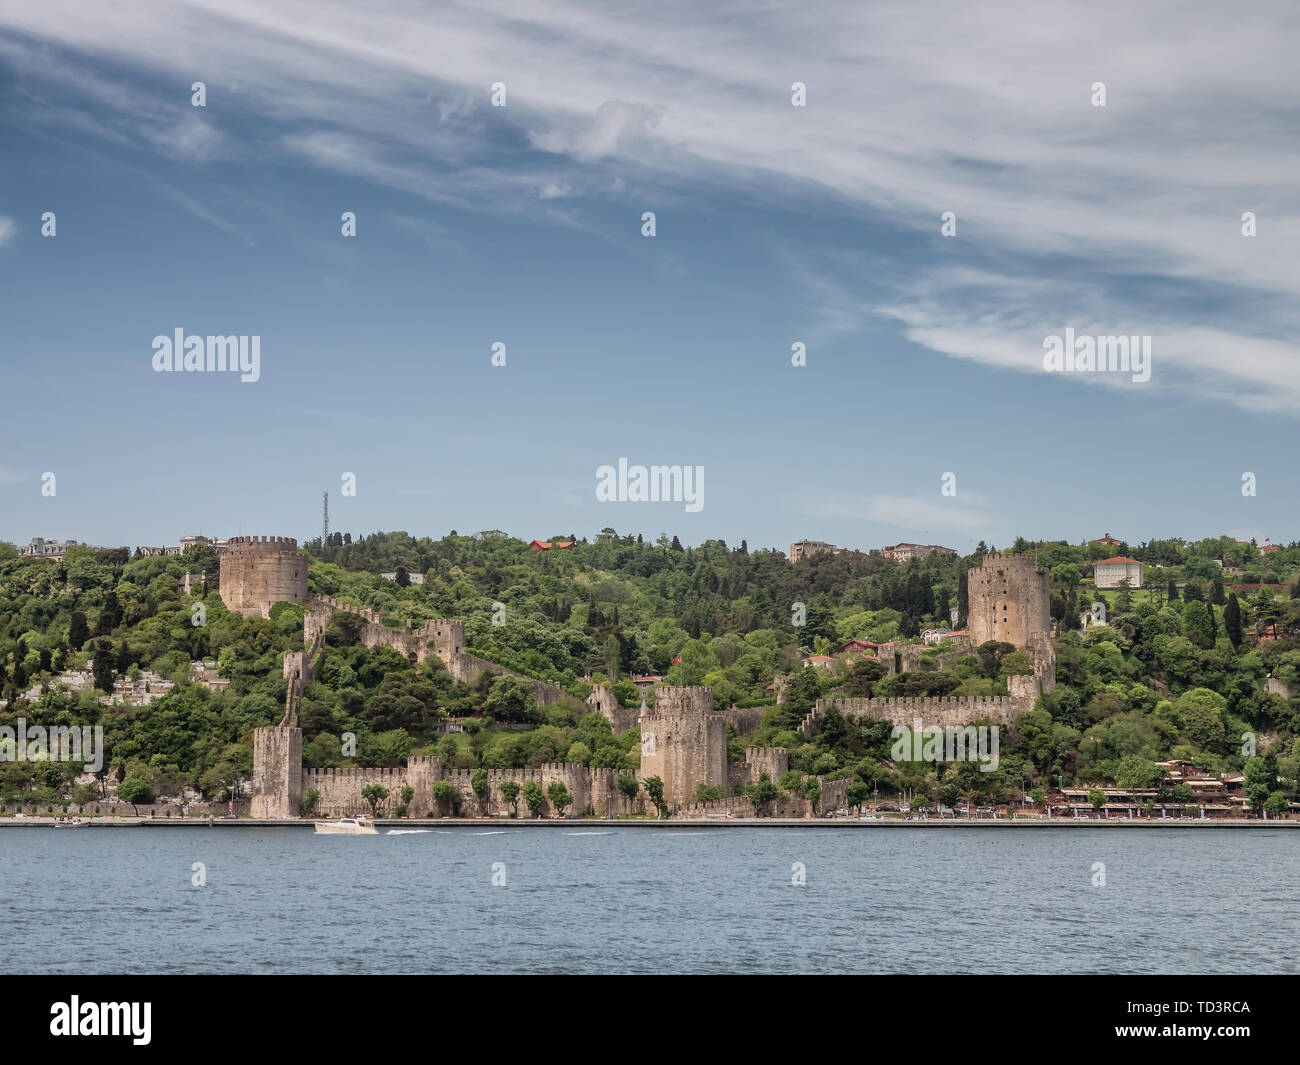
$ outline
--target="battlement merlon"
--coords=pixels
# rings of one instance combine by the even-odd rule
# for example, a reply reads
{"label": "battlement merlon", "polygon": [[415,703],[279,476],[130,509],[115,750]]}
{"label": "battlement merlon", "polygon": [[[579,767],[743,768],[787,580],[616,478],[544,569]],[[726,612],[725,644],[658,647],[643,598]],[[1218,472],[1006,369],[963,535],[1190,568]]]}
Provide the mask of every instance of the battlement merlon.
{"label": "battlement merlon", "polygon": [[708,686],[677,686],[657,685],[654,690],[654,706],[650,716],[679,715],[703,715],[713,711],[713,688]]}

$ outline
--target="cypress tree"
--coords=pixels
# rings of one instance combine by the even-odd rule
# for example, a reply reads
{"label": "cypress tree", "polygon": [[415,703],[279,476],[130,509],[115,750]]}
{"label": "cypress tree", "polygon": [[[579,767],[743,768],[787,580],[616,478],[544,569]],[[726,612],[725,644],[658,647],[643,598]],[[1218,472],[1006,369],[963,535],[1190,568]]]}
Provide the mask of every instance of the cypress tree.
{"label": "cypress tree", "polygon": [[83,611],[75,611],[71,614],[69,632],[69,643],[71,648],[80,650],[90,638],[90,632],[86,616]]}
{"label": "cypress tree", "polygon": [[1239,602],[1236,595],[1233,593],[1228,596],[1227,604],[1224,611],[1224,622],[1225,632],[1235,650],[1240,648],[1243,634],[1242,625],[1242,616]]}

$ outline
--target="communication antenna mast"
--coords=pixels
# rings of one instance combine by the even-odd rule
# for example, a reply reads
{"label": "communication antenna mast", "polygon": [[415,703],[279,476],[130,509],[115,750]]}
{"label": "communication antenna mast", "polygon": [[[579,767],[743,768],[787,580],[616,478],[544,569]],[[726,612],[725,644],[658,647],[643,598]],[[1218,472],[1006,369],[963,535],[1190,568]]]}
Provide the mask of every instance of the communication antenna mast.
{"label": "communication antenna mast", "polygon": [[323,557],[327,551],[329,531],[328,506],[328,492],[323,492],[323,514],[322,535],[321,548]]}

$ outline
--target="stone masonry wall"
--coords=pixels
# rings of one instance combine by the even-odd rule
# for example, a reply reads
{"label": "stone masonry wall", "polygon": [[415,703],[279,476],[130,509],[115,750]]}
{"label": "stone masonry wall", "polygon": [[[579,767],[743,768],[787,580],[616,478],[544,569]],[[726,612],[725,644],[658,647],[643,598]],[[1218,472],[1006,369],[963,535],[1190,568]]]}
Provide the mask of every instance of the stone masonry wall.
{"label": "stone masonry wall", "polygon": [[227,609],[252,617],[268,617],[271,607],[278,602],[304,602],[308,599],[307,558],[298,551],[295,539],[287,537],[263,537],[230,537],[227,548],[220,558],[220,594]]}
{"label": "stone masonry wall", "polygon": [[468,683],[477,673],[517,677],[529,682],[538,706],[552,705],[567,693],[558,686],[519,674],[499,664],[468,654],[454,654],[449,657],[444,657],[443,661],[454,678],[461,683]]}
{"label": "stone masonry wall", "polygon": [[[308,769],[302,771],[303,793],[313,788],[320,792],[316,815],[323,817],[353,816],[371,811],[361,794],[363,787],[376,783],[389,789],[390,794],[379,807],[381,816],[390,816],[401,802],[402,789],[408,785],[414,790],[406,813],[415,819],[451,815],[453,809],[436,810],[433,798],[433,784],[446,780],[459,795],[461,816],[492,816],[510,808],[501,792],[501,785],[510,780],[522,785],[534,780],[545,790],[557,779],[564,783],[575,801],[565,810],[568,815],[591,813],[596,817],[643,811],[643,795],[630,803],[615,786],[619,770],[591,769],[575,763],[546,763],[537,768],[521,769],[487,770],[487,795],[480,800],[472,788],[473,770],[447,770],[437,757],[412,757],[405,768]],[[517,801],[519,818],[532,817],[521,795]],[[544,817],[555,813],[548,797],[542,811]]]}
{"label": "stone masonry wall", "polygon": [[418,629],[393,630],[383,625],[377,611],[321,596],[311,597],[305,622],[304,639],[309,645],[317,635],[323,636],[331,615],[336,612],[350,613],[366,622],[360,633],[360,641],[368,648],[390,646],[412,661],[422,663],[431,653],[439,657],[457,682],[468,683],[478,672],[519,677],[530,684],[538,706],[552,705],[567,693],[557,686],[519,674],[506,667],[464,652],[464,622],[453,619],[438,619],[427,621]]}
{"label": "stone masonry wall", "polygon": [[1028,647],[1035,636],[1049,632],[1051,627],[1048,573],[1039,571],[1033,557],[1026,555],[1003,556],[985,555],[980,564],[968,570],[968,628],[971,646],[977,647],[988,640],[1004,641],[1019,647]]}
{"label": "stone masonry wall", "polygon": [[301,783],[302,729],[286,725],[274,728],[258,728],[254,730],[253,794],[251,804],[251,815],[256,818],[280,818],[298,816],[301,812],[302,790]]}
{"label": "stone masonry wall", "polygon": [[979,720],[1008,724],[1022,713],[1032,708],[1033,701],[1006,697],[915,697],[907,698],[817,700],[814,710],[805,720],[805,736],[814,735],[819,718],[831,707],[848,717],[867,717],[874,720],[910,725],[913,719],[920,718],[928,726],[964,725]]}
{"label": "stone masonry wall", "polygon": [[698,785],[705,784],[726,790],[729,782],[725,717],[712,711],[712,688],[661,686],[654,688],[655,709],[641,716],[639,721],[642,739],[642,778],[657,776],[663,781],[665,801],[671,805],[692,802]]}
{"label": "stone masonry wall", "polygon": [[610,723],[615,736],[621,734],[629,729],[638,726],[639,708],[626,708],[621,706],[611,686],[602,683],[594,686],[586,701],[587,706],[595,712],[602,714]]}
{"label": "stone masonry wall", "polygon": [[749,783],[757,783],[765,773],[772,782],[777,783],[789,768],[788,749],[780,747],[771,748],[761,747],[746,748],[746,764],[749,768]]}

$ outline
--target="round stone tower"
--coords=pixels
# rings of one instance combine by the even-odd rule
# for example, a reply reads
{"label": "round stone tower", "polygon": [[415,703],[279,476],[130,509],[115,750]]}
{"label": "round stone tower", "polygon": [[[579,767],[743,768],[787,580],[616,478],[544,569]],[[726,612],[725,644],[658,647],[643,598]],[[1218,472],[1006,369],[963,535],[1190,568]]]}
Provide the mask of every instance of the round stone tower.
{"label": "round stone tower", "polygon": [[287,537],[231,537],[220,561],[220,590],[223,602],[229,610],[248,616],[269,617],[270,608],[277,602],[302,602],[308,599],[307,558],[298,552],[295,539]]}
{"label": "round stone tower", "polygon": [[1030,646],[1036,636],[1047,634],[1051,628],[1048,572],[1039,570],[1033,557],[1028,555],[1005,556],[993,554],[983,556],[979,566],[971,568],[968,573],[968,630],[972,647],[990,640],[1003,641],[1022,648]]}

